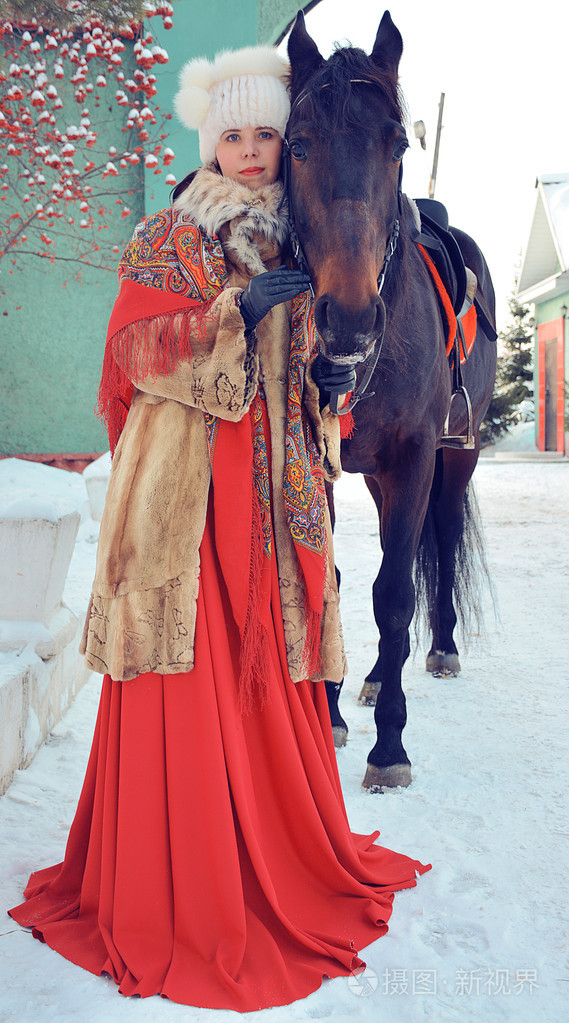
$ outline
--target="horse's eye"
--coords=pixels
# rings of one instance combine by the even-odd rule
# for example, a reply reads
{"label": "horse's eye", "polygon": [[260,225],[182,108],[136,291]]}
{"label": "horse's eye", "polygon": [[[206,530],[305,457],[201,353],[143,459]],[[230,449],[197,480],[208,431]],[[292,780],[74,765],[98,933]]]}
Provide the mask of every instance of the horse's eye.
{"label": "horse's eye", "polygon": [[296,160],[304,162],[307,158],[306,150],[302,142],[298,140],[293,140],[290,144],[290,149],[292,157]]}
{"label": "horse's eye", "polygon": [[409,144],[406,138],[400,138],[397,142],[393,154],[393,161],[397,162],[401,160]]}

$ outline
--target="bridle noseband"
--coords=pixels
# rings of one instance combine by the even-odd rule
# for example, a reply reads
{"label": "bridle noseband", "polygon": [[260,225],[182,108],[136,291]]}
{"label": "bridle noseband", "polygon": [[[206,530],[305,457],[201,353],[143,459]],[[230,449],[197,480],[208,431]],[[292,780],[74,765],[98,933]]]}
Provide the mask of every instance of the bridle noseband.
{"label": "bridle noseband", "polygon": [[[300,271],[311,277],[309,265],[297,232],[292,204],[291,183],[291,148],[288,125],[283,142],[283,192],[278,208],[279,212],[286,202],[286,216],[293,256]],[[376,339],[372,351],[365,361],[371,360],[360,383],[352,393],[350,401],[338,410],[339,393],[332,393],[330,401],[331,412],[338,415],[344,415],[351,411],[360,400],[373,397],[376,392],[366,392],[380,357],[384,336],[385,327],[381,335]],[[400,165],[397,198],[398,215],[393,224],[386,247],[383,266],[377,280],[378,295],[381,294],[389,264],[396,250],[399,238],[402,209],[402,161]],[[308,86],[298,96],[292,104],[289,116],[289,124],[294,111],[312,91]],[[350,79],[350,84],[375,84],[365,79]],[[329,87],[331,83],[323,83],[318,89]],[[314,290],[310,282],[310,290],[314,299]]]}

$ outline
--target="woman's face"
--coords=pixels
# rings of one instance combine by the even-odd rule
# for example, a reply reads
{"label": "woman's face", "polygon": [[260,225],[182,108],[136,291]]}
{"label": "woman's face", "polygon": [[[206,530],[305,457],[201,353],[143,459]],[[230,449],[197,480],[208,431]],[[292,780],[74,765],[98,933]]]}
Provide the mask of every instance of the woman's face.
{"label": "woman's face", "polygon": [[282,141],[277,131],[270,127],[255,127],[248,125],[243,128],[227,130],[222,135],[216,149],[216,156],[223,175],[247,185],[252,190],[275,182],[279,176],[282,148]]}

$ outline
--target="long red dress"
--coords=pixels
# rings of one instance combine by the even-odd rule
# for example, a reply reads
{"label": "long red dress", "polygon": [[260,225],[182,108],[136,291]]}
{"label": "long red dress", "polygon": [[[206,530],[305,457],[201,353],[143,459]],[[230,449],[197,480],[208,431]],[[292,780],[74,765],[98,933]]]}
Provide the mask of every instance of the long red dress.
{"label": "long red dress", "polygon": [[238,687],[240,641],[215,545],[215,520],[211,501],[203,541],[193,672],[166,676],[149,673],[129,682],[115,682],[105,675],[90,760],[63,863],[34,873],[25,891],[26,902],[10,911],[12,917],[68,959],[94,973],[112,975],[124,995],[162,995],[187,1005],[247,1011],[289,1003],[319,988],[323,977],[344,976],[363,965],[357,951],[387,931],[394,891],[411,886],[427,866],[374,844],[375,837],[351,834],[340,788],[324,683],[292,683],[288,675],[276,564],[267,562],[272,620],[268,701],[247,713],[240,712]]}

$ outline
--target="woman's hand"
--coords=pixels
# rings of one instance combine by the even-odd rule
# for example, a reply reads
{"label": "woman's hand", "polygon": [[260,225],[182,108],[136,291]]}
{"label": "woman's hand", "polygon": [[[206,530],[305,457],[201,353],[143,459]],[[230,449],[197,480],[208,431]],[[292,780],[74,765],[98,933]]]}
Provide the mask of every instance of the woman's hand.
{"label": "woman's hand", "polygon": [[313,363],[311,369],[313,379],[318,386],[322,397],[326,398],[324,405],[329,399],[330,393],[345,394],[354,390],[356,383],[356,376],[354,364],[334,364],[319,353]]}
{"label": "woman's hand", "polygon": [[269,311],[272,307],[296,296],[309,288],[310,284],[309,276],[296,270],[292,270],[285,266],[281,266],[274,270],[254,276],[238,298],[239,307],[247,330],[252,330]]}

